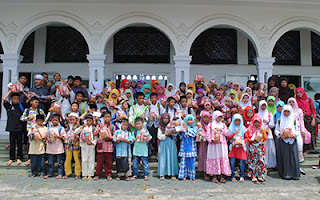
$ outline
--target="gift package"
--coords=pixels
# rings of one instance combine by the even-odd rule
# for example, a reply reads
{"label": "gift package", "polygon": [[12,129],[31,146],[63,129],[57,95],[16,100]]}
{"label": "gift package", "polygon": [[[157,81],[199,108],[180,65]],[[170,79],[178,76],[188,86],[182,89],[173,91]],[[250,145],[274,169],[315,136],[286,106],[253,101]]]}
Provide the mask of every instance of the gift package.
{"label": "gift package", "polygon": [[202,75],[198,74],[195,76],[194,82],[195,81],[196,82],[200,82],[204,83],[204,79]]}
{"label": "gift package", "polygon": [[65,96],[70,94],[70,92],[68,88],[67,84],[63,83],[60,83],[60,84],[57,90],[58,90],[58,94],[62,96]]}
{"label": "gift package", "polygon": [[215,130],[213,130],[212,138],[212,142],[218,143],[222,141],[222,135],[221,131]]}
{"label": "gift package", "polygon": [[176,101],[180,101],[180,95],[176,93],[177,94],[173,95],[173,97]]}
{"label": "gift package", "polygon": [[128,137],[125,131],[120,131],[120,134],[117,134],[116,139],[118,140],[119,139],[123,139],[127,140],[128,138]]}
{"label": "gift package", "polygon": [[284,128],[282,131],[281,136],[285,138],[291,138],[293,135],[292,129],[290,128]]}
{"label": "gift package", "polygon": [[58,136],[54,131],[50,130],[48,130],[46,135],[46,139],[48,143],[52,143],[56,142],[56,136]]}
{"label": "gift package", "polygon": [[196,108],[198,108],[197,101],[198,100],[191,100],[191,107]]}
{"label": "gift package", "polygon": [[115,107],[116,106],[114,101],[112,100],[107,100],[107,104],[111,107]]}
{"label": "gift package", "polygon": [[127,119],[127,115],[126,114],[123,110],[119,110],[118,113],[119,119]]}
{"label": "gift package", "polygon": [[242,136],[238,135],[235,135],[234,138],[233,142],[233,146],[238,147],[242,147],[243,144],[244,146],[244,139],[243,141]]}
{"label": "gift package", "polygon": [[148,133],[144,132],[145,131],[140,131],[140,133],[137,137],[137,140],[140,142],[145,143],[147,141],[148,137]]}
{"label": "gift package", "polygon": [[104,139],[112,137],[112,135],[110,129],[105,126],[101,128],[100,131],[99,135],[99,139]]}
{"label": "gift package", "polygon": [[207,102],[210,102],[208,97],[203,97],[201,100],[200,104],[198,105],[203,106],[205,106],[203,105]]}
{"label": "gift package", "polygon": [[11,92],[22,92],[24,88],[22,84],[19,82],[11,84]]}
{"label": "gift package", "polygon": [[30,97],[35,97],[39,98],[39,94],[38,96],[37,94],[33,92],[29,92]]}
{"label": "gift package", "polygon": [[70,144],[78,144],[79,142],[78,138],[74,131],[70,130],[69,130],[66,135],[65,139],[65,143]]}
{"label": "gift package", "polygon": [[80,139],[81,143],[87,143],[92,141],[93,140],[92,135],[91,133],[87,131],[83,131],[80,135]]}
{"label": "gift package", "polygon": [[154,112],[150,112],[150,116],[151,116],[153,120],[151,121],[158,121],[158,117],[157,119],[158,115],[158,114]]}
{"label": "gift package", "polygon": [[49,111],[50,112],[59,112],[61,109],[61,104],[60,106],[57,102],[53,102],[55,103],[52,103],[50,108]]}
{"label": "gift package", "polygon": [[251,139],[253,141],[257,141],[262,142],[264,140],[263,137],[263,132],[261,130],[257,130],[253,135]]}
{"label": "gift package", "polygon": [[39,130],[35,129],[32,129],[32,130],[29,135],[31,141],[36,140],[41,140],[42,138],[40,133]]}
{"label": "gift package", "polygon": [[144,101],[144,105],[151,105],[151,100],[149,99],[145,99]]}

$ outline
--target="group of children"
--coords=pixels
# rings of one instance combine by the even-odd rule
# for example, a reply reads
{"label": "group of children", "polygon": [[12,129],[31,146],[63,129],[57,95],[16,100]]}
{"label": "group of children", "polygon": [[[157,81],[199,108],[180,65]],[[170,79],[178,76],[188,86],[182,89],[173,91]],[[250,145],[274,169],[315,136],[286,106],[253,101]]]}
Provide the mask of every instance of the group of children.
{"label": "group of children", "polygon": [[[278,91],[268,92],[266,85],[249,82],[247,88],[243,88],[237,83],[229,82],[218,86],[213,79],[207,84],[201,75],[197,75],[193,84],[181,83],[176,91],[170,83],[166,89],[156,81],[152,81],[151,86],[143,81],[131,82],[125,79],[121,83],[121,89],[116,89],[115,83],[110,81],[106,88],[96,89],[91,97],[85,97],[85,93],[78,89],[74,91],[69,82],[58,80],[53,89],[54,99],[47,114],[40,108],[41,98],[23,90],[22,92],[27,98],[26,103],[30,103],[30,108],[20,103],[21,92],[12,92],[12,87],[4,98],[4,106],[8,114],[8,122],[6,131],[10,131],[10,159],[7,164],[10,165],[15,159],[15,147],[17,141],[17,164],[21,164],[22,156],[22,133],[26,126],[29,140],[29,149],[28,154],[30,158],[32,177],[39,175],[45,179],[54,175],[55,161],[58,165],[57,179],[66,179],[72,175],[72,162],[74,159],[74,173],[76,179],[97,180],[102,177],[103,169],[107,180],[112,180],[112,170],[115,165],[117,172],[117,179],[134,180],[138,179],[139,165],[143,167],[144,180],[148,181],[150,172],[148,159],[152,157],[158,160],[158,174],[161,180],[166,177],[195,180],[196,174],[196,161],[198,161],[198,171],[203,172],[204,180],[226,183],[225,177],[230,175],[233,182],[237,182],[236,172],[239,168],[240,182],[244,182],[246,174],[254,182],[259,181],[263,182],[268,169],[278,169],[281,177],[285,179],[300,179],[299,161],[303,161],[303,143],[308,144],[308,131],[305,127],[302,113],[295,98],[289,98],[286,104],[278,98]],[[45,166],[47,161],[48,166],[47,171]]]}

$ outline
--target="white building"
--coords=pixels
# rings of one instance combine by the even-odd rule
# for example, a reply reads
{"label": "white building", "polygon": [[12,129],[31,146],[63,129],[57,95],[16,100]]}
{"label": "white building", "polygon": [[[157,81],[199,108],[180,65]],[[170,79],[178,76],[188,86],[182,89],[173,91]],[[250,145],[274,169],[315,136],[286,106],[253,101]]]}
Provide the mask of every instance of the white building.
{"label": "white building", "polygon": [[[25,0],[0,0],[0,51],[2,62],[2,95],[7,92],[7,84],[17,79],[19,73],[25,73],[30,77],[37,73],[45,72],[52,74],[59,71],[64,79],[69,75],[80,75],[86,80],[92,81],[117,80],[123,75],[130,78],[162,79],[177,84],[182,81],[189,82],[197,73],[201,73],[208,81],[214,75],[218,83],[232,79],[243,83],[253,76],[258,76],[259,82],[265,82],[272,74],[290,76],[290,81],[302,86],[308,83],[315,90],[320,90],[317,84],[320,79],[320,12],[320,2],[312,0],[185,0]],[[4,130],[6,115],[2,110],[1,121],[1,131]]]}

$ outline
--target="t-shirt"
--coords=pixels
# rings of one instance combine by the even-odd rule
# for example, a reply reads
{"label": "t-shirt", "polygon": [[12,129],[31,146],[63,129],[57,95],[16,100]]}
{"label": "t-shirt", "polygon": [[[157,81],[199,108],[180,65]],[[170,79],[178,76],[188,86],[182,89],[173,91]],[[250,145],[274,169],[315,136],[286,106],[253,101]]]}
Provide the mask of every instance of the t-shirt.
{"label": "t-shirt", "polygon": [[[149,157],[148,156],[148,147],[147,142],[141,142],[137,141],[134,143],[133,154],[135,156]],[[136,136],[134,135],[133,137],[137,138],[140,134],[141,131],[143,131],[149,135],[147,136],[152,138],[152,137],[149,133],[148,131],[143,128],[140,132],[140,130],[137,130]]]}
{"label": "t-shirt", "polygon": [[[63,142],[61,139],[57,139],[56,142],[52,143],[47,143],[46,149],[46,153],[49,154],[60,154],[64,153],[64,149]],[[66,137],[66,133],[64,128],[62,126],[59,134],[59,126],[57,126],[49,128],[49,130],[58,135]]]}
{"label": "t-shirt", "polygon": [[[23,130],[25,125],[25,124],[20,121],[20,117],[22,116],[23,112],[20,107],[19,104],[10,104],[7,100],[3,105],[7,112],[7,118],[8,116],[7,123],[6,131],[11,132],[18,132]],[[21,105],[22,107],[22,104]]]}

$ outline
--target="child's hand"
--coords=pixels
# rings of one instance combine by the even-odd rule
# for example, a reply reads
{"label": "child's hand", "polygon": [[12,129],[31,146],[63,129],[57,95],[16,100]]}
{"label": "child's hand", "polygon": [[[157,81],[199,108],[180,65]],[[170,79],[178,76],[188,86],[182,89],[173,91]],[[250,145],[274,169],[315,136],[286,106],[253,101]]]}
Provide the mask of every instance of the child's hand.
{"label": "child's hand", "polygon": [[143,114],[141,114],[141,118],[145,119],[145,115]]}
{"label": "child's hand", "polygon": [[135,128],[135,124],[131,123],[130,122],[131,126],[131,127]]}
{"label": "child's hand", "polygon": [[238,129],[233,133],[238,134],[239,133],[239,129]]}
{"label": "child's hand", "polygon": [[92,145],[94,144],[90,141],[86,143],[88,144],[86,145]]}
{"label": "child's hand", "polygon": [[263,122],[266,124],[268,124],[268,121],[264,119],[263,118]]}
{"label": "child's hand", "polygon": [[159,121],[161,118],[160,114],[157,118]]}
{"label": "child's hand", "polygon": [[148,119],[150,120],[148,121],[150,121],[154,120],[153,119],[152,115],[151,117],[150,115]]}
{"label": "child's hand", "polygon": [[34,116],[33,115],[29,115],[28,118],[28,120],[33,120],[34,118]]}

